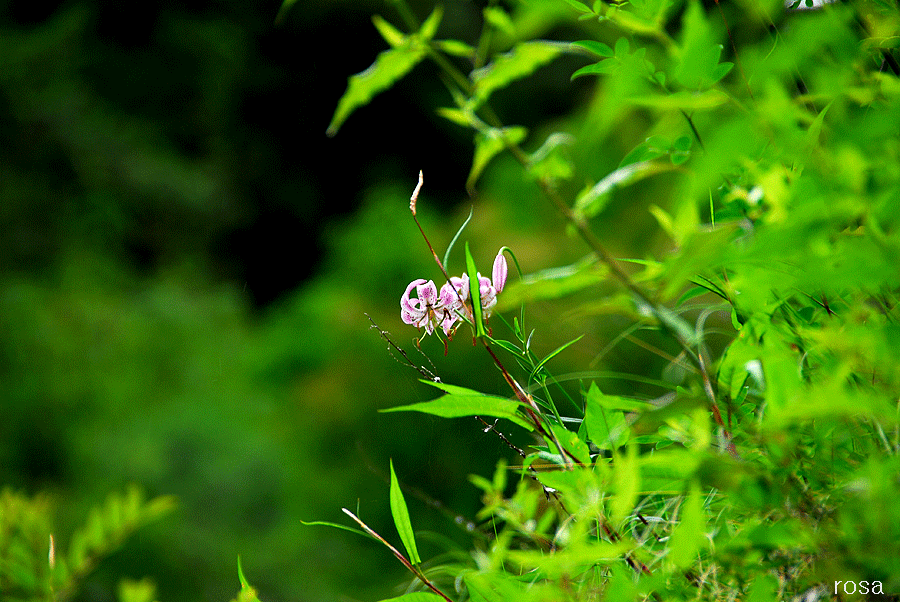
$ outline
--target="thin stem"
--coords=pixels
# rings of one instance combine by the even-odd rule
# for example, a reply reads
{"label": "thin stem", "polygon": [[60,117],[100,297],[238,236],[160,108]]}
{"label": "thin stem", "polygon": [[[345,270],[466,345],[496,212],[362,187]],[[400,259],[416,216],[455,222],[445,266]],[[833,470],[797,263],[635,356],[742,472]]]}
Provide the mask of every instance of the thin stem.
{"label": "thin stem", "polygon": [[449,602],[454,601],[446,595],[427,579],[421,571],[416,567],[399,551],[381,536],[369,527],[348,509],[342,507],[342,511],[353,519],[365,532],[385,545],[405,567],[409,570],[436,594],[440,596]]}

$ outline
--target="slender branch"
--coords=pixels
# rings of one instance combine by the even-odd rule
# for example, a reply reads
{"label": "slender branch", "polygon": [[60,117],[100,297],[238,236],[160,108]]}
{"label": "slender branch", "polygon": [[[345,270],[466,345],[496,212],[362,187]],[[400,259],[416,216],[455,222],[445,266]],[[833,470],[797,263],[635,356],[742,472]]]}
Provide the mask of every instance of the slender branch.
{"label": "slender branch", "polygon": [[405,567],[409,570],[436,594],[440,596],[449,602],[454,601],[446,595],[429,580],[424,575],[420,570],[416,567],[400,552],[386,540],[362,521],[354,514],[346,508],[342,508],[342,511],[354,520],[365,532],[385,545]]}

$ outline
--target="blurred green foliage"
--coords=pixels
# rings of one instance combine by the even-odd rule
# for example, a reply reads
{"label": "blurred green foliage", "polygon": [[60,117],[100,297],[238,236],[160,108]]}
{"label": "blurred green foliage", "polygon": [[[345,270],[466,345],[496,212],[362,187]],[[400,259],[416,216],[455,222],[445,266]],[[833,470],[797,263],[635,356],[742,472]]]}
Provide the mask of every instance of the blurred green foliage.
{"label": "blurred green foliage", "polygon": [[[76,2],[29,27],[6,26],[0,34],[0,453],[5,531],[0,593],[4,598],[46,598],[52,532],[57,551],[77,549],[86,523],[102,526],[90,552],[106,560],[77,574],[76,600],[379,599],[403,593],[401,566],[375,543],[300,521],[345,521],[341,506],[389,535],[398,515],[413,528],[423,574],[473,600],[747,596],[761,601],[831,580],[881,577],[897,591],[897,9],[884,2],[787,13],[779,2],[741,2],[708,12],[699,2],[448,2],[441,25],[431,5],[386,13],[375,25],[389,47],[380,64],[403,64],[314,120],[316,139],[301,131],[290,144],[317,149],[331,118],[331,132],[361,123],[380,101],[402,107],[357,155],[341,156],[317,186],[293,172],[322,170],[273,151],[252,96],[283,84],[254,49],[253,29],[213,14],[167,16],[110,33],[103,9]],[[508,396],[504,379],[461,329],[446,355],[442,342],[423,340],[399,321],[398,297],[413,277],[440,278],[406,206],[418,164],[410,174],[376,157],[398,144],[427,165],[418,216],[440,255],[470,210],[453,207],[467,187],[479,191],[465,232],[477,266],[486,266],[500,245],[512,248],[526,275],[499,299],[511,328],[492,318],[492,337],[509,339],[504,359],[544,407],[585,423],[569,432],[556,423],[542,443],[521,430],[506,432],[513,443],[541,447],[529,460],[573,512],[556,514],[543,491],[507,467],[521,458],[475,419],[377,412],[436,396],[372,328],[367,313],[415,362],[437,371],[443,382]],[[245,268],[228,268],[226,239],[272,207],[280,227],[250,242],[261,258],[250,264],[277,272],[310,271],[298,227],[322,230],[326,251],[312,275],[295,289],[262,307]],[[177,496],[177,510],[124,541],[108,493],[138,483],[152,496]],[[616,257],[629,257],[628,276],[651,296],[638,304],[581,242],[563,236],[566,225],[540,187],[556,190],[573,209],[570,234],[580,222]],[[441,53],[462,78],[450,78],[450,96],[417,83],[376,97],[416,64]],[[704,355],[729,431],[727,438],[706,409],[704,384],[686,360],[686,349]],[[446,139],[421,137],[405,96],[438,109]],[[435,159],[435,147],[468,135],[474,147],[470,167]],[[553,439],[595,470],[553,471]],[[323,224],[321,207],[354,193],[359,209]],[[460,274],[466,261],[460,243],[450,256],[448,271]],[[313,22],[346,15],[306,7]],[[323,68],[342,82],[349,71]],[[452,179],[452,197],[435,180]]]}

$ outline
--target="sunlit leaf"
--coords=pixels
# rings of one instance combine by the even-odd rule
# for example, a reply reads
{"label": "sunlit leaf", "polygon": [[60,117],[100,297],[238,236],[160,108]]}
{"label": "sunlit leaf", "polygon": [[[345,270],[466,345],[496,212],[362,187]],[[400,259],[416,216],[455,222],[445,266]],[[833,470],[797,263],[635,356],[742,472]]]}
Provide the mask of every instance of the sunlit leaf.
{"label": "sunlit leaf", "polygon": [[425,58],[427,52],[426,41],[433,37],[442,16],[442,10],[438,6],[423,24],[419,32],[410,36],[404,36],[382,19],[375,19],[375,25],[393,48],[379,53],[375,61],[368,69],[349,78],[347,89],[340,100],[326,132],[330,136],[334,136],[349,116],[357,109],[368,104],[376,95],[390,88],[397,81],[403,77]]}
{"label": "sunlit leaf", "polygon": [[618,188],[624,187],[656,174],[667,172],[675,168],[668,163],[649,161],[624,166],[612,172],[576,200],[574,211],[579,215],[589,218],[596,216],[605,208],[612,192]]}
{"label": "sunlit leaf", "polygon": [[682,503],[680,510],[680,521],[673,531],[669,543],[669,553],[667,560],[680,570],[686,569],[696,561],[702,544],[705,539],[705,518],[703,508],[703,497],[698,484],[693,480],[689,492]]}
{"label": "sunlit leaf", "polygon": [[520,280],[507,285],[502,294],[498,296],[498,310],[503,311],[521,304],[534,301],[560,298],[604,281],[608,274],[608,269],[604,266],[597,263],[593,257],[589,257],[584,260],[572,265],[544,270],[536,273],[523,276]]}
{"label": "sunlit leaf", "polygon": [[574,47],[583,49],[593,54],[602,58],[609,58],[614,56],[614,52],[611,47],[604,43],[592,40],[586,40],[584,41],[578,41],[571,44]]}
{"label": "sunlit leaf", "polygon": [[376,95],[388,89],[426,57],[426,48],[416,39],[408,38],[401,46],[381,52],[373,63],[368,69],[349,78],[347,90],[341,98],[327,130],[328,136],[334,136],[348,117],[357,109],[368,104]]}
{"label": "sunlit leaf", "polygon": [[468,389],[427,381],[423,381],[449,393],[434,400],[402,406],[379,410],[383,412],[414,411],[429,414],[445,418],[455,418],[471,416],[487,416],[507,419],[529,430],[533,429],[518,413],[519,402],[511,399],[487,395]]}
{"label": "sunlit leaf", "polygon": [[563,44],[540,41],[531,41],[518,44],[510,52],[500,55],[490,64],[472,74],[474,85],[473,103],[478,107],[490,98],[493,92],[506,86],[515,81],[529,76],[539,68],[547,64],[560,55],[564,48]]}

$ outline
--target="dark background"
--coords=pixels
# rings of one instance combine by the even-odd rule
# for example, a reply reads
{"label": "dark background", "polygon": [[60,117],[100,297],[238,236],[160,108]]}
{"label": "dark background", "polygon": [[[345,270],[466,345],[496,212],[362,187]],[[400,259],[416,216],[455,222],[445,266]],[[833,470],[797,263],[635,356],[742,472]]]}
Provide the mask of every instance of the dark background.
{"label": "dark background", "polygon": [[[349,533],[301,525],[300,520],[348,521],[339,508],[352,508],[392,540],[385,472],[392,457],[400,479],[470,519],[480,506],[468,474],[490,475],[499,456],[514,457],[501,441],[467,421],[444,421],[420,415],[378,414],[377,409],[432,398],[435,391],[416,382],[418,373],[397,364],[364,315],[368,313],[421,363],[430,361],[415,351],[414,331],[400,322],[396,303],[409,280],[438,275],[406,207],[419,169],[427,173],[419,217],[442,252],[473,205],[477,215],[467,230],[479,265],[488,266],[500,245],[513,246],[526,272],[577,260],[585,250],[562,236],[562,223],[511,164],[501,162],[472,199],[464,188],[472,155],[471,134],[433,114],[452,101],[427,63],[349,119],[335,138],[324,133],[350,74],[364,70],[386,46],[370,22],[375,12],[400,25],[388,3],[336,0],[298,3],[276,24],[279,2],[0,2],[0,404],[0,484],[31,494],[47,492],[53,501],[59,547],[108,492],[139,482],[150,495],[175,494],[180,500],[176,514],[143,530],[95,572],[80,595],[85,600],[112,600],[117,579],[151,577],[164,601],[230,599],[239,588],[234,561],[241,554],[246,575],[268,600],[381,599],[407,577],[387,551]],[[496,96],[494,104],[504,121],[542,130],[586,101],[589,82],[569,83],[569,75],[585,61],[566,57]],[[466,341],[454,341],[447,357],[442,343],[428,339],[421,346],[445,381],[501,393],[502,379]],[[468,536],[448,517],[411,495],[410,505],[417,528],[450,536],[424,545],[424,556],[468,545]],[[475,43],[483,6],[476,2],[448,1],[440,35]],[[545,353],[585,330],[582,320],[555,326],[535,345]],[[575,40],[573,13],[564,8],[535,35]],[[570,351],[584,364],[601,345],[596,332]],[[412,2],[417,17],[427,17],[431,4]],[[623,237],[644,244],[639,227]],[[614,144],[608,163],[625,154]]]}

